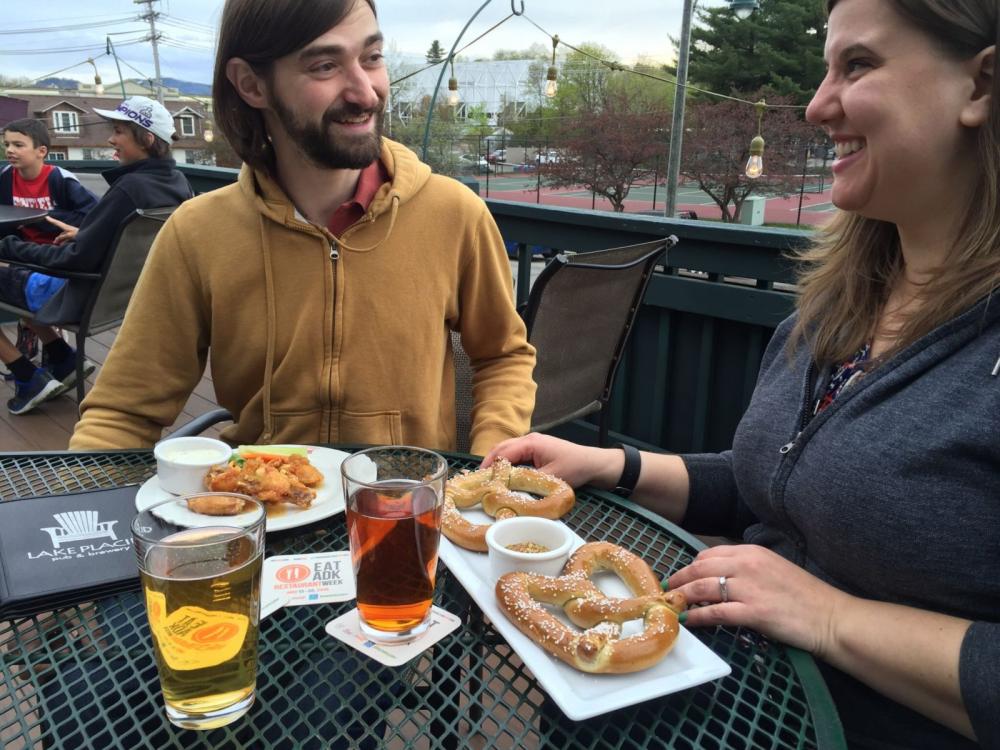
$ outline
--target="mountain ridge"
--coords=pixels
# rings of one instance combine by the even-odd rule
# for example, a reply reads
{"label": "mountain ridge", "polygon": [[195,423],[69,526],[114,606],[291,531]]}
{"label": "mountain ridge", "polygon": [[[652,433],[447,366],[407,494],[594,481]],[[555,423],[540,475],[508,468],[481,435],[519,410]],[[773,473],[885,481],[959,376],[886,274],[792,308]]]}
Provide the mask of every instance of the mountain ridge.
{"label": "mountain ridge", "polygon": [[[164,86],[175,89],[182,94],[192,96],[211,96],[211,85],[167,77],[163,77],[162,82]],[[52,88],[72,90],[79,90],[80,81],[68,78],[51,77],[38,81],[37,85],[42,88]],[[150,86],[148,79],[130,78],[125,81]],[[111,94],[117,81],[105,85],[107,93]]]}

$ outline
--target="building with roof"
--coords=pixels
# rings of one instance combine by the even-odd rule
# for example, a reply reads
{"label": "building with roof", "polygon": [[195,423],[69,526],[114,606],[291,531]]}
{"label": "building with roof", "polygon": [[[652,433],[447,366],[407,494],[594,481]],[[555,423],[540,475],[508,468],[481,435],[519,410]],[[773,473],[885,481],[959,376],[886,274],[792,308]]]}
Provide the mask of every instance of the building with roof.
{"label": "building with roof", "polygon": [[[0,110],[0,126],[19,117],[34,117],[48,125],[52,143],[48,158],[53,161],[68,160],[100,160],[113,158],[113,150],[106,141],[112,133],[111,123],[94,113],[94,109],[114,109],[122,100],[122,84],[109,85],[103,94],[98,95],[93,84],[80,84],[78,89],[34,88],[0,88],[0,100],[5,104]],[[173,116],[178,140],[172,143],[172,156],[178,163],[201,164],[214,164],[214,156],[210,146],[210,98],[183,95],[175,89],[164,88],[164,105]],[[125,80],[124,85],[126,97],[138,95],[156,98],[156,91],[135,81]]]}
{"label": "building with roof", "polygon": [[[454,64],[454,73],[458,83],[459,102],[456,108],[456,119],[465,120],[472,111],[483,111],[491,124],[497,124],[502,116],[521,117],[541,102],[546,66],[538,60],[504,60],[466,61],[459,58]],[[412,64],[400,65],[398,79],[414,74],[392,87],[392,115],[404,122],[408,122],[426,106],[432,95],[441,71],[440,65]],[[448,93],[447,80],[452,75],[450,70],[445,73],[438,95],[438,103],[443,103]]]}

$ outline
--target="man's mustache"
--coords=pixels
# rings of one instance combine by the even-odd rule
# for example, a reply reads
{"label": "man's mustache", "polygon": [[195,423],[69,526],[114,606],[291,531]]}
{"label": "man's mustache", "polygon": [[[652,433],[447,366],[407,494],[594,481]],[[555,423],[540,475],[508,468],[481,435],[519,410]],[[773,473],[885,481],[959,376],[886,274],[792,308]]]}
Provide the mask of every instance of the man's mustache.
{"label": "man's mustache", "polygon": [[366,108],[350,103],[329,108],[324,114],[322,118],[322,123],[324,127],[337,122],[350,119],[354,119],[370,115],[378,117],[384,110],[384,101],[380,100],[379,105],[373,108]]}

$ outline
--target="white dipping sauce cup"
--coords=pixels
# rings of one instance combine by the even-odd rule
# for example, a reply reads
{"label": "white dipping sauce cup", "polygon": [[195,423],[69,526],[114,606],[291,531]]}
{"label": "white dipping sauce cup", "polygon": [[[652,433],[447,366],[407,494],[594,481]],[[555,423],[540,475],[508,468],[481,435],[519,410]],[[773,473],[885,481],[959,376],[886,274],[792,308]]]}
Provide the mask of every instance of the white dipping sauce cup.
{"label": "white dipping sauce cup", "polygon": [[154,455],[157,461],[157,476],[160,487],[170,493],[179,495],[205,492],[206,487],[204,481],[207,473],[213,467],[227,462],[234,451],[227,443],[212,438],[193,436],[189,437],[168,438],[156,444],[154,448]]}
{"label": "white dipping sauce cup", "polygon": [[[559,576],[568,558],[575,537],[566,525],[558,521],[534,517],[516,517],[495,522],[485,533],[491,572],[493,580],[511,571],[522,571],[551,576]],[[508,549],[508,545],[530,542],[547,547],[549,551],[540,553],[520,552]]]}

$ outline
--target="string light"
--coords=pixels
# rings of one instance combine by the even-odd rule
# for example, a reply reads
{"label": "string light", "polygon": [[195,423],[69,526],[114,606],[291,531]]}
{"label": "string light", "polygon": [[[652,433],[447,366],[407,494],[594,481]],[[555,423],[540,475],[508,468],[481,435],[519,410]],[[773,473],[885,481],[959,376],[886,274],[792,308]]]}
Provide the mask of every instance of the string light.
{"label": "string light", "polygon": [[548,69],[546,78],[547,82],[544,95],[548,98],[552,98],[556,96],[558,85],[557,80],[556,57],[556,50],[559,43],[559,36],[555,34],[552,38],[552,62]]}
{"label": "string light", "polygon": [[448,83],[448,92],[447,102],[450,107],[455,107],[459,104],[458,81],[454,74],[454,70],[453,59],[450,61],[451,67],[451,76]]}
{"label": "string light", "polygon": [[[759,178],[763,173],[763,162],[764,140],[760,132],[763,114],[767,107],[791,109],[805,109],[805,105],[785,104],[767,105],[764,99],[754,102],[734,96],[723,94],[665,78],[640,70],[631,69],[620,64],[600,58],[587,51],[561,40],[558,35],[553,35],[525,14],[522,7],[520,12],[513,12],[447,58],[452,74],[449,80],[447,103],[454,108],[460,101],[457,79],[454,75],[454,55],[471,46],[514,16],[520,16],[552,40],[553,49],[552,62],[547,71],[544,95],[552,99],[558,91],[557,72],[555,62],[557,45],[561,43],[581,55],[590,58],[614,71],[620,71],[640,76],[723,100],[727,100],[755,106],[758,114],[758,135],[751,140],[750,155],[745,170],[746,176],[751,179]],[[742,21],[759,9],[759,0],[728,0],[734,15]],[[418,69],[391,81],[389,86],[396,86],[404,81],[444,62],[440,61]],[[426,154],[430,128],[430,116],[425,129],[423,154]]]}
{"label": "string light", "polygon": [[95,62],[92,58],[88,58],[87,62],[93,66],[95,75],[94,74],[95,92],[96,96],[103,96],[105,90]]}
{"label": "string light", "polygon": [[758,133],[752,140],[749,148],[750,156],[746,164],[745,173],[749,179],[758,179],[763,173],[763,162],[762,157],[764,150],[765,143],[762,137],[761,132],[762,117],[767,106],[765,101],[762,99],[755,104],[758,117]]}

